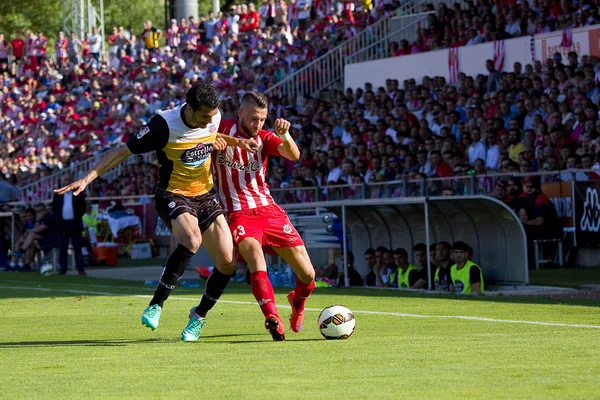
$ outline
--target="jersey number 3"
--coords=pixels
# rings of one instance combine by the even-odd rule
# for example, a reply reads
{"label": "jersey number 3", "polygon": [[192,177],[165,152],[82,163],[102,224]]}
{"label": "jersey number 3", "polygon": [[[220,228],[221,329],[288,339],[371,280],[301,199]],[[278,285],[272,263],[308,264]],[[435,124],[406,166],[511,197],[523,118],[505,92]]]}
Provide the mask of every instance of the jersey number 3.
{"label": "jersey number 3", "polygon": [[243,226],[238,226],[233,232],[233,237],[235,242],[236,242],[240,239],[239,238],[245,235],[245,231]]}

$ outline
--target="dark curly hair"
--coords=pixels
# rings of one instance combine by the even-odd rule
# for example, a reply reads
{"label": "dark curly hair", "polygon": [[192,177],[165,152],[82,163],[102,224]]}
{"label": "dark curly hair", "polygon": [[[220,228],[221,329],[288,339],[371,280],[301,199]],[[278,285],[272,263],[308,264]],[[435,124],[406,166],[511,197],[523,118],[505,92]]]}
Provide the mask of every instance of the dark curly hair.
{"label": "dark curly hair", "polygon": [[186,103],[190,106],[192,110],[196,111],[203,107],[214,109],[218,108],[219,106],[218,92],[212,85],[204,83],[200,83],[193,86],[187,91],[186,98]]}

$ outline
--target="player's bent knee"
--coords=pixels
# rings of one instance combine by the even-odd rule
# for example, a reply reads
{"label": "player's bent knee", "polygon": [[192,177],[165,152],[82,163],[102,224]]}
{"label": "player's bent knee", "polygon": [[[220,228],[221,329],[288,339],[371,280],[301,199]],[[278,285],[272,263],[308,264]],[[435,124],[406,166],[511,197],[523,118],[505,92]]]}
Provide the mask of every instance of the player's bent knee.
{"label": "player's bent knee", "polygon": [[311,269],[307,271],[303,270],[299,271],[296,275],[302,282],[307,284],[311,282],[315,279],[315,273],[314,268],[311,268]]}
{"label": "player's bent knee", "polygon": [[217,262],[216,268],[222,273],[226,275],[230,275],[236,272],[237,266],[234,259],[234,261],[228,262],[222,261],[218,263]]}
{"label": "player's bent knee", "polygon": [[201,235],[194,235],[194,233],[190,232],[186,232],[186,235],[182,242],[183,245],[192,252],[196,253],[198,251],[202,244],[202,240],[200,236]]}

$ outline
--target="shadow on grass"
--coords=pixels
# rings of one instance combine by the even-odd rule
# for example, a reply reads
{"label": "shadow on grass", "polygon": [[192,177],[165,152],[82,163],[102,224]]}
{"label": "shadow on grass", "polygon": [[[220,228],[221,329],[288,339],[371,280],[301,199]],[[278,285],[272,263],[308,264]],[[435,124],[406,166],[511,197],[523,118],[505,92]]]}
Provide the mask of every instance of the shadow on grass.
{"label": "shadow on grass", "polygon": [[[118,339],[86,340],[31,341],[9,342],[0,342],[0,349],[42,347],[48,348],[55,347],[120,347],[141,344],[160,344],[177,343],[182,342],[180,338],[166,339],[151,338],[153,339]],[[195,343],[199,345],[214,344],[242,344],[268,342],[273,342],[273,339],[255,340],[208,340],[214,338],[241,337],[246,336],[266,336],[263,334],[253,333],[251,334],[230,334],[205,336]],[[324,339],[312,338],[306,338],[302,339],[296,339],[288,340],[289,342],[312,341],[320,341]]]}
{"label": "shadow on grass", "polygon": [[177,340],[159,339],[153,338],[155,339],[141,339],[137,340],[129,339],[116,339],[94,340],[81,340],[39,341],[6,342],[0,342],[0,348],[19,348],[42,347],[60,347],[83,346],[102,347],[125,346],[132,344],[138,344],[159,343],[161,344],[174,342]]}

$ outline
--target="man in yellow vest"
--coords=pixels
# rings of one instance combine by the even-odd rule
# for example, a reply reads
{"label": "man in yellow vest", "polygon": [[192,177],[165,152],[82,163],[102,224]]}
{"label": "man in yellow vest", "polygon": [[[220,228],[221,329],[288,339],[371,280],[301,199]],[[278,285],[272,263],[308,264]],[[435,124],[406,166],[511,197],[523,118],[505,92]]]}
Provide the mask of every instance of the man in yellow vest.
{"label": "man in yellow vest", "polygon": [[148,20],[144,24],[144,30],[142,35],[145,45],[145,47],[151,54],[159,50],[159,40],[162,34],[161,30],[153,27],[152,22]]}
{"label": "man in yellow vest", "polygon": [[472,255],[472,250],[470,246],[462,241],[454,242],[453,249],[453,254],[455,263],[450,269],[450,275],[452,283],[449,290],[458,294],[479,293],[484,293],[484,282],[481,269],[480,267],[468,259],[470,252]]}
{"label": "man in yellow vest", "polygon": [[397,248],[394,253],[394,258],[397,268],[397,269],[390,274],[390,286],[396,288],[411,288],[416,283],[419,278],[418,268],[408,262],[408,254],[406,250],[401,248]]}

